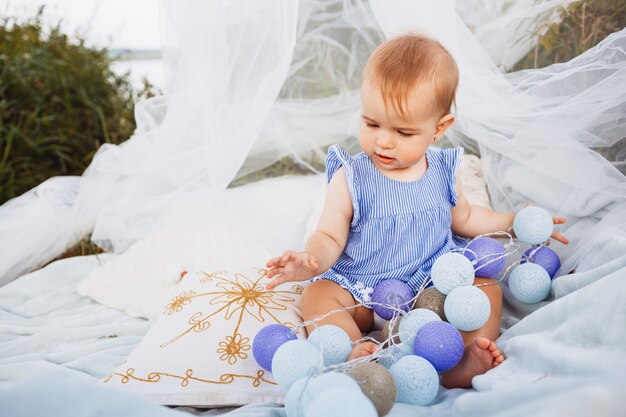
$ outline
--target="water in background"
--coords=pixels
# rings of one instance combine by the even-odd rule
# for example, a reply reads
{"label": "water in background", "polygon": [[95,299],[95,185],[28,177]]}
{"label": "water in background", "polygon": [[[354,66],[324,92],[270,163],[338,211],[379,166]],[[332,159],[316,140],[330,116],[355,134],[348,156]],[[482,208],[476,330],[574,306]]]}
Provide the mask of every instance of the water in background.
{"label": "water in background", "polygon": [[143,77],[147,78],[150,83],[158,89],[164,92],[165,88],[164,73],[159,50],[113,50],[109,52],[114,59],[112,66],[113,71],[119,74],[130,73],[130,80],[133,86],[138,90],[143,89]]}

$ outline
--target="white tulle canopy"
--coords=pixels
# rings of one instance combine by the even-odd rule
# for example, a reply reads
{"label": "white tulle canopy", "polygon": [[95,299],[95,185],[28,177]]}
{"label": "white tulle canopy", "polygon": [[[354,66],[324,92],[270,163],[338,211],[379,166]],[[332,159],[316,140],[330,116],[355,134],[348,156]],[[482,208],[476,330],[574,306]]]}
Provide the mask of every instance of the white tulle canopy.
{"label": "white tulle canopy", "polygon": [[[239,0],[176,1],[162,3],[162,42],[168,94],[141,103],[136,107],[137,132],[122,146],[103,145],[82,177],[54,178],[0,207],[0,283],[6,282],[58,255],[67,247],[88,236],[107,249],[122,252],[143,237],[216,206],[246,205],[240,194],[229,193],[227,188],[236,177],[255,172],[289,155],[313,172],[312,160],[323,158],[325,147],[337,141],[353,147],[358,130],[360,80],[364,62],[380,40],[405,32],[423,32],[441,41],[458,61],[461,77],[457,100],[456,119],[447,139],[481,155],[494,208],[511,212],[531,203],[569,219],[562,231],[573,243],[556,248],[563,260],[562,273],[585,270],[610,261],[616,254],[604,249],[608,242],[622,239],[626,245],[626,88],[626,30],[615,33],[590,50],[568,62],[534,70],[504,73],[534,45],[528,29],[553,16],[555,8],[569,3],[564,0],[476,0],[468,1],[380,0],[267,0],[254,2]],[[243,220],[254,225],[261,235],[276,222],[254,207],[239,212]],[[268,196],[280,204],[280,196]]]}

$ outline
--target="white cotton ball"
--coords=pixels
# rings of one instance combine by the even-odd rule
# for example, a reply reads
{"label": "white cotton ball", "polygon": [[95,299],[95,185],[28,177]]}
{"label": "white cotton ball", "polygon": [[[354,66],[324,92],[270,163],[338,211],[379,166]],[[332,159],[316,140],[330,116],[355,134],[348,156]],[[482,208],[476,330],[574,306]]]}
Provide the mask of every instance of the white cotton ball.
{"label": "white cotton ball", "polygon": [[545,210],[539,207],[527,207],[518,212],[514,218],[513,229],[516,236],[520,241],[531,244],[539,244],[548,240],[552,234],[554,226],[552,216]]}
{"label": "white cotton ball", "polygon": [[488,298],[486,294],[478,288],[474,286],[464,286],[453,289],[447,296],[444,303],[444,309],[448,322],[458,329],[464,331],[472,331],[481,328],[488,320],[491,310],[491,306]]}
{"label": "white cotton ball", "polygon": [[546,298],[551,288],[551,281],[548,272],[542,267],[533,263],[524,263],[514,268],[509,276],[508,283],[509,288],[514,298],[523,303],[530,304],[538,303]]}
{"label": "white cotton ball", "polygon": [[402,319],[398,327],[398,333],[401,341],[411,347],[417,331],[425,324],[432,321],[441,321],[441,318],[433,311],[423,308],[417,308],[407,313]]}
{"label": "white cotton ball", "polygon": [[325,367],[345,362],[352,349],[352,344],[348,334],[340,327],[333,325],[323,325],[313,331],[307,341],[317,347],[323,354]]}
{"label": "white cotton ball", "polygon": [[470,260],[466,257],[459,253],[449,252],[436,259],[431,269],[431,274],[433,285],[442,293],[447,295],[451,290],[459,286],[463,286],[472,285],[474,278],[474,268]]}

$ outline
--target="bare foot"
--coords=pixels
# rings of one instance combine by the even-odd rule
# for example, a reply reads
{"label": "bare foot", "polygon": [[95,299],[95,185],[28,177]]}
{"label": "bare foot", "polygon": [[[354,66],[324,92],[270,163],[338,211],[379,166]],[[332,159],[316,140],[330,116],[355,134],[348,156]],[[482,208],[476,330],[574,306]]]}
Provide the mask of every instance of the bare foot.
{"label": "bare foot", "polygon": [[472,385],[472,378],[477,375],[483,374],[503,362],[505,358],[498,349],[495,343],[484,337],[477,337],[474,341],[470,342],[466,347],[461,361],[452,369],[443,373],[441,379],[441,384],[448,388],[470,388]]}
{"label": "bare foot", "polygon": [[378,345],[372,342],[367,341],[359,343],[354,345],[351,352],[348,357],[348,360],[350,360],[370,355],[377,351],[379,349]]}

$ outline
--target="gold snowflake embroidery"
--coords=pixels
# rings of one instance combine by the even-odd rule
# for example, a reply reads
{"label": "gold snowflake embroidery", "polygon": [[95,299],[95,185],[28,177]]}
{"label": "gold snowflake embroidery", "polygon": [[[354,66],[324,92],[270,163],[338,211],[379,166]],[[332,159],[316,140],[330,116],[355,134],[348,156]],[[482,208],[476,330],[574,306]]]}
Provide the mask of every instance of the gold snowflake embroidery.
{"label": "gold snowflake embroidery", "polygon": [[195,292],[190,290],[191,291],[185,291],[180,293],[179,296],[173,298],[171,302],[166,307],[163,314],[171,315],[182,310],[183,306],[191,302],[191,300],[195,294]]}
{"label": "gold snowflake embroidery", "polygon": [[196,293],[189,295],[188,299],[199,298],[206,299],[206,306],[211,307],[209,312],[200,311],[191,315],[188,320],[189,326],[185,331],[160,346],[164,348],[192,332],[203,332],[211,326],[210,319],[219,314],[224,314],[224,319],[228,321],[235,317],[236,323],[233,331],[225,340],[220,342],[217,351],[221,355],[220,359],[232,365],[236,363],[238,359],[246,359],[248,355],[247,351],[251,348],[249,343],[250,339],[239,334],[239,328],[243,319],[247,315],[261,322],[269,321],[293,327],[293,323],[283,323],[274,313],[287,310],[287,305],[295,303],[294,295],[302,294],[303,287],[296,285],[292,286],[292,291],[278,290],[269,291],[260,281],[267,275],[268,269],[257,269],[259,276],[253,280],[240,273],[235,273],[232,277],[228,277],[226,271],[218,271],[210,273],[202,273],[201,283],[213,284],[216,290],[204,293]]}
{"label": "gold snowflake embroidery", "polygon": [[236,364],[237,358],[246,359],[249,355],[244,352],[250,350],[251,347],[248,343],[250,338],[244,337],[238,333],[233,336],[226,336],[226,340],[219,343],[220,348],[216,352],[222,354],[219,359],[223,361],[227,360],[230,365]]}

